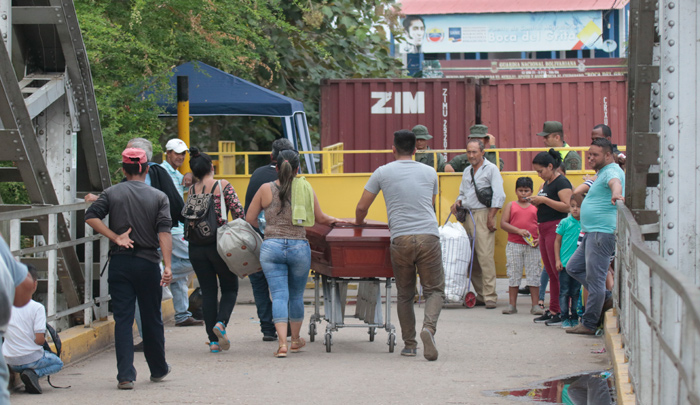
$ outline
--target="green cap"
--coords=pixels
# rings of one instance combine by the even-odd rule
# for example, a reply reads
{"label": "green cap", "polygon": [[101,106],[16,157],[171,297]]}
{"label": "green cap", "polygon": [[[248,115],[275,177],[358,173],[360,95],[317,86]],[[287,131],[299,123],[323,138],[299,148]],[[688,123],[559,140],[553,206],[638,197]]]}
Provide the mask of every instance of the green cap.
{"label": "green cap", "polygon": [[428,130],[426,126],[422,125],[416,125],[412,130],[416,137],[416,139],[421,139],[428,140],[433,138],[428,132]]}
{"label": "green cap", "polygon": [[476,124],[478,125],[474,125],[470,128],[470,132],[469,137],[472,138],[485,138],[489,135],[487,135],[488,128],[486,125]]}
{"label": "green cap", "polygon": [[548,135],[552,133],[562,133],[563,131],[563,127],[561,122],[555,121],[546,121],[543,126],[543,131],[539,133],[537,133],[538,136],[542,136],[543,137]]}

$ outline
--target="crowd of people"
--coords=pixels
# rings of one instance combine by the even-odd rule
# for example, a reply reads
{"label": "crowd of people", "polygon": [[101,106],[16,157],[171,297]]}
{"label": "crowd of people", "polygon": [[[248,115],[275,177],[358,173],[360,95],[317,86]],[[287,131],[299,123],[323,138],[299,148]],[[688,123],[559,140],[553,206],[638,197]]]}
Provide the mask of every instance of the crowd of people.
{"label": "crowd of people", "polygon": [[[506,252],[509,287],[508,305],[502,312],[509,315],[517,314],[517,299],[524,272],[526,290],[531,296],[530,314],[538,316],[533,321],[567,328],[567,333],[594,334],[604,309],[612,304],[606,283],[614,249],[616,214],[615,201],[623,200],[624,180],[624,157],[610,141],[610,129],[604,125],[595,126],[587,159],[597,174],[575,190],[566,176],[566,170],[581,170],[581,158],[576,152],[556,150],[566,146],[561,122],[548,121],[539,135],[550,149],[535,156],[531,167],[544,182],[536,193],[530,177],[520,177],[515,184],[516,201],[507,201],[501,174],[503,163],[491,150],[495,141],[483,124],[471,128],[465,153],[447,162],[442,155],[429,152],[428,142],[432,137],[424,125],[395,132],[392,149],[396,161],[380,167],[371,175],[358,202],[354,221],[339,220],[323,212],[312,187],[299,173],[299,155],[287,139],[273,141],[270,164],[256,170],[249,181],[244,210],[233,187],[224,180],[215,180],[212,157],[174,138],[166,144],[166,160],[161,164],[152,163],[152,144],[143,138],[132,139],[122,153],[124,181],[85,199],[94,202],[85,213],[85,222],[111,241],[108,281],[115,323],[115,343],[118,389],[133,389],[135,380],[134,350],[143,350],[154,383],[162,381],[172,370],[165,357],[164,332],[160,306],[165,286],[172,290],[176,326],[204,326],[211,354],[230,349],[227,327],[238,295],[238,280],[217,253],[215,230],[230,219],[243,218],[265,238],[259,256],[263,271],[250,276],[264,341],[278,341],[275,357],[283,358],[302,349],[306,343],[300,335],[304,312],[303,295],[311,259],[305,228],[317,222],[329,225],[340,222],[364,224],[368,211],[381,190],[385,200],[391,236],[391,259],[397,286],[397,309],[404,345],[401,356],[417,356],[419,335],[426,360],[438,360],[436,337],[438,319],[444,302],[445,279],[435,205],[438,188],[437,171],[463,172],[458,200],[450,207],[474,242],[472,282],[477,295],[476,305],[491,309],[497,308],[495,249],[495,232],[499,227],[508,233]],[[7,366],[19,373],[29,393],[42,393],[38,378],[58,372],[63,365],[58,357],[43,349],[46,318],[44,307],[30,298],[37,285],[36,271],[13,259],[5,242],[0,241],[0,338],[4,337],[0,368],[0,394],[7,396]],[[195,319],[188,310],[188,283],[195,273],[201,288],[203,321]],[[196,204],[211,201],[212,226],[196,227],[189,222],[193,200]],[[418,279],[426,300],[423,323],[417,333],[413,305]],[[136,319],[143,342],[134,347],[132,327]],[[189,152],[191,172],[184,176],[178,171]],[[549,283],[549,309],[544,308],[544,293]],[[501,224],[496,224],[496,213],[503,209]],[[586,299],[580,299],[581,286],[585,287]],[[101,220],[110,215],[108,227]]]}

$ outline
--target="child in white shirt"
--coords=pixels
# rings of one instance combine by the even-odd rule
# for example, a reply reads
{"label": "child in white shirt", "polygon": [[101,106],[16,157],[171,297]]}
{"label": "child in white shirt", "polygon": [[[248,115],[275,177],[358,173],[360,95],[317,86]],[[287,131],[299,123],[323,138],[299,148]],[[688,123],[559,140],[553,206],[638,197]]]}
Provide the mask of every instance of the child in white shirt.
{"label": "child in white shirt", "polygon": [[[6,362],[14,372],[19,372],[27,392],[41,395],[42,391],[38,378],[56,373],[63,368],[63,363],[59,357],[49,351],[45,351],[43,347],[45,341],[46,323],[45,307],[36,301],[32,300],[28,304],[19,308],[14,306],[8,327],[4,336],[5,340],[2,349]],[[37,287],[37,270],[29,264],[28,269],[34,281],[34,293]]]}

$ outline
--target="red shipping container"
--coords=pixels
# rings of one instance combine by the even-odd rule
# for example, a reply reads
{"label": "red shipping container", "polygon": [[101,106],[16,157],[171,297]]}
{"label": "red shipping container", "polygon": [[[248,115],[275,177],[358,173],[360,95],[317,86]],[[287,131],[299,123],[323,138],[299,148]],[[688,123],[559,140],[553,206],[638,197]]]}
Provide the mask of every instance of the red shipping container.
{"label": "red shipping container", "polygon": [[[345,150],[374,150],[391,149],[394,132],[400,129],[411,129],[418,124],[426,125],[433,138],[428,145],[434,149],[463,149],[466,145],[466,136],[471,125],[476,124],[476,81],[471,78],[458,79],[371,79],[323,80],[321,88],[321,146],[327,146],[343,141]],[[344,171],[348,173],[355,172],[371,172],[380,166],[394,160],[390,154],[346,154],[344,160]],[[458,155],[450,154],[449,158]]]}
{"label": "red shipping container", "polygon": [[[489,132],[496,137],[496,145],[501,148],[544,147],[543,139],[535,134],[542,131],[544,121],[562,121],[564,132],[564,140],[571,146],[588,146],[591,142],[590,134],[593,127],[598,124],[606,124],[611,128],[613,144],[626,145],[627,93],[627,76],[607,76],[603,77],[587,76],[572,78],[496,80],[480,79],[479,84],[480,122],[489,127]],[[516,170],[516,156],[512,153],[502,153],[506,171]],[[531,170],[532,153],[522,154],[522,170]]]}

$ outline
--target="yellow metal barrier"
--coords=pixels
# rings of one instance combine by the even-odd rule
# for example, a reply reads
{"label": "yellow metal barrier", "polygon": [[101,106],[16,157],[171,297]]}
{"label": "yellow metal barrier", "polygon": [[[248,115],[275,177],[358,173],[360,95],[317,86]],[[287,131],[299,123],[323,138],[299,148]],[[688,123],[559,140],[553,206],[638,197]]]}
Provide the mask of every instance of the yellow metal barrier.
{"label": "yellow metal barrier", "polygon": [[[227,175],[236,174],[236,141],[218,141],[219,160],[215,166],[217,175]],[[246,163],[245,173],[248,173],[248,168]]]}
{"label": "yellow metal barrier", "polygon": [[335,152],[335,153],[325,153],[322,155],[323,159],[322,172],[323,174],[340,173],[344,172],[344,153],[337,153],[340,151],[344,151],[344,144],[341,142],[335,144],[324,147],[322,151]]}
{"label": "yellow metal barrier", "polygon": [[[378,150],[344,150],[342,142],[323,148],[323,151],[303,151],[299,154],[308,154],[321,155],[323,163],[322,174],[344,174],[343,157],[347,154],[385,154],[392,155],[392,149]],[[249,165],[249,157],[253,155],[269,155],[270,151],[244,152],[235,152],[235,142],[232,150],[222,151],[222,142],[219,142],[219,152],[206,152],[215,159],[232,159],[235,163],[235,158],[241,156],[244,160],[244,171],[243,175],[249,175],[251,171]],[[527,153],[540,152],[549,150],[549,148],[541,147],[543,148],[506,148],[488,149],[487,152],[494,152],[498,158],[504,153],[515,153],[517,162],[516,165],[516,170],[504,170],[503,173],[514,172],[523,172],[522,154]],[[590,147],[571,147],[567,148],[560,148],[557,150],[566,150],[578,152],[581,157],[584,171],[587,165],[586,153]],[[441,153],[465,153],[465,149],[431,149],[430,151],[421,153],[443,154]],[[222,176],[235,175],[235,164],[232,164],[233,170],[228,171],[223,168],[215,173]],[[531,168],[531,164],[525,161],[524,165],[526,170]],[[620,151],[626,151],[626,146],[618,146]],[[570,171],[570,173],[579,173],[576,171]],[[217,163],[217,168],[222,165]]]}

